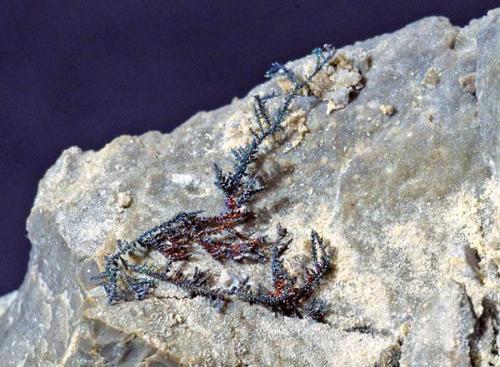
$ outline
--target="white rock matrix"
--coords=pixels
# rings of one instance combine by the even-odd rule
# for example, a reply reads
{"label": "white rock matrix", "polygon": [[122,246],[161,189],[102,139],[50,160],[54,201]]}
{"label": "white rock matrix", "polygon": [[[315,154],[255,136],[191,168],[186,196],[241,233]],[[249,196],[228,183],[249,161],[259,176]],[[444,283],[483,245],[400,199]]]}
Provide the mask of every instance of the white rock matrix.
{"label": "white rock matrix", "polygon": [[[183,211],[202,209],[214,213],[221,207],[221,196],[213,184],[212,162],[221,160],[250,136],[250,97],[256,93],[289,88],[285,80],[270,81],[255,88],[245,97],[215,111],[198,113],[169,135],[152,131],[140,136],[120,136],[98,151],[83,151],[76,147],[67,149],[42,179],[27,225],[32,248],[28,272],[21,289],[0,299],[0,358],[2,366],[442,366],[500,366],[500,217],[499,122],[500,78],[499,9],[459,29],[443,17],[428,17],[391,33],[339,49],[330,67],[321,72],[305,94],[295,101],[280,148],[270,146],[259,166],[268,188],[251,204],[258,216],[249,226],[261,233],[272,233],[277,222],[287,226],[294,238],[284,264],[292,270],[307,260],[309,231],[316,229],[335,253],[334,270],[321,285],[317,294],[330,304],[325,323],[274,314],[264,307],[233,301],[222,314],[201,297],[190,298],[174,287],[162,284],[147,300],[106,305],[104,291],[90,280],[102,269],[103,256],[113,250],[116,239],[129,239]],[[222,286],[248,275],[256,282],[268,282],[268,268],[260,264],[217,263],[200,252],[193,260],[200,268],[209,269]],[[311,67],[310,56],[287,64],[300,75]]]}

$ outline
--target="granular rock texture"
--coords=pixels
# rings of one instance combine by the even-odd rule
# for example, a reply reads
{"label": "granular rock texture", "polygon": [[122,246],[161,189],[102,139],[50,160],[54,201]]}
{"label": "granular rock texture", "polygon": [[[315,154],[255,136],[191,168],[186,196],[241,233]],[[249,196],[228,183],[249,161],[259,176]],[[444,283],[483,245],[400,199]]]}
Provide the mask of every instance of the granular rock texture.
{"label": "granular rock texture", "polygon": [[[306,261],[310,228],[316,229],[335,253],[334,268],[317,293],[331,304],[324,323],[274,314],[264,307],[234,301],[221,314],[201,297],[190,298],[174,287],[162,284],[149,299],[107,306],[104,292],[90,280],[102,269],[103,256],[113,250],[116,239],[132,239],[145,230],[168,219],[180,211],[203,209],[213,214],[221,207],[221,196],[214,187],[211,163],[227,157],[229,150],[249,138],[251,124],[249,96],[215,111],[198,113],[171,134],[150,132],[138,137],[121,136],[97,152],[68,148],[43,178],[27,226],[33,246],[28,273],[19,291],[0,300],[0,358],[5,366],[500,366],[500,193],[498,104],[500,79],[499,13],[495,10],[460,29],[444,18],[431,16],[395,32],[339,49],[331,67],[320,74],[294,105],[280,147],[270,144],[259,165],[268,187],[252,204],[258,217],[247,226],[270,235],[278,222],[286,226],[295,237],[284,263],[290,269],[298,269]],[[266,265],[215,262],[200,251],[192,261],[201,268],[208,268],[223,286],[248,274],[253,281],[266,283]],[[248,94],[288,88],[280,79],[260,85]],[[299,73],[310,68],[310,57],[288,64]]]}

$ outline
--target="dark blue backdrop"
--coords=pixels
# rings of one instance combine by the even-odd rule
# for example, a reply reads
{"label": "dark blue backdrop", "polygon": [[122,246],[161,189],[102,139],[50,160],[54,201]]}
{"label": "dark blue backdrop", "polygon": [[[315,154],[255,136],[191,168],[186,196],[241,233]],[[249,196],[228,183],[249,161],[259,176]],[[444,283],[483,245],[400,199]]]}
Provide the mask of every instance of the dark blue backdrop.
{"label": "dark blue backdrop", "polygon": [[76,144],[84,149],[98,149],[111,139],[122,134],[139,134],[152,129],[168,132],[199,110],[210,110],[230,102],[233,96],[242,96],[253,86],[263,80],[262,75],[272,61],[284,61],[302,56],[313,47],[327,42],[340,46],[397,29],[410,22],[429,15],[446,15],[457,25],[464,25],[472,18],[483,16],[487,10],[499,5],[498,1],[476,0],[437,1],[433,0],[297,1],[123,1],[9,1],[0,1],[0,125],[0,295],[19,286],[25,273],[30,245],[25,235],[25,221],[33,201],[38,181],[65,148]]}

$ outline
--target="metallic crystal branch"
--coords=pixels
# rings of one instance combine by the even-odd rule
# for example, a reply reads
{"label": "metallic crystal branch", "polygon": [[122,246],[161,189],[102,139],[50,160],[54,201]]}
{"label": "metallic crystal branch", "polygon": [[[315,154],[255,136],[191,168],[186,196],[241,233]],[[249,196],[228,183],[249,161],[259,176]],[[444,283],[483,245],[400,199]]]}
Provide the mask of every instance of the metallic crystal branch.
{"label": "metallic crystal branch", "polygon": [[[256,194],[265,188],[255,172],[251,172],[251,166],[257,160],[263,142],[278,131],[289,114],[291,103],[327,64],[334,54],[333,47],[326,45],[313,51],[316,61],[314,71],[303,79],[283,65],[274,62],[266,74],[267,78],[286,77],[294,87],[284,95],[274,93],[263,96],[254,96],[253,103],[254,119],[258,129],[252,131],[252,138],[249,143],[232,150],[233,170],[226,172],[214,162],[215,184],[224,194],[224,210],[215,216],[203,216],[201,211],[181,212],[168,221],[150,229],[129,242],[118,240],[114,252],[105,257],[104,270],[95,277],[106,292],[108,304],[129,300],[132,296],[139,300],[146,298],[160,281],[172,284],[185,291],[191,297],[202,296],[211,300],[220,308],[227,302],[235,298],[254,304],[260,304],[285,315],[302,317],[306,315],[320,321],[324,317],[326,305],[324,301],[311,298],[320,281],[329,269],[331,260],[325,249],[322,240],[314,230],[311,235],[311,252],[312,266],[304,268],[304,278],[302,282],[291,276],[285,268],[281,258],[291,240],[286,240],[287,230],[279,226],[276,242],[269,244],[264,236],[252,236],[237,230],[237,226],[247,221],[252,213],[246,206]],[[261,287],[255,291],[244,281],[236,288],[228,289],[211,287],[209,273],[198,269],[190,276],[171,270],[171,264],[176,261],[188,261],[195,245],[200,246],[216,260],[248,261],[265,262],[270,256],[273,290],[266,290]],[[162,269],[145,261],[151,251],[159,251],[167,260],[167,265]],[[268,100],[282,98],[278,108],[273,114],[268,107]],[[128,260],[130,256],[145,260],[139,264]]]}

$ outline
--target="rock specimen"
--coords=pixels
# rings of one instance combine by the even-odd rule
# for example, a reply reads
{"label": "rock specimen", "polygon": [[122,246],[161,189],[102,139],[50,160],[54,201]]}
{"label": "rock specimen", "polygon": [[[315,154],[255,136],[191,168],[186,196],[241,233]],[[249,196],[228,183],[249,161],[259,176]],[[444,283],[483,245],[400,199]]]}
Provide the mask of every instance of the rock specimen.
{"label": "rock specimen", "polygon": [[[500,193],[498,104],[500,79],[499,10],[494,11],[462,28],[453,27],[444,17],[426,18],[393,33],[339,49],[329,69],[317,76],[307,92],[295,102],[283,136],[283,148],[274,150],[272,143],[259,163],[267,187],[251,205],[258,215],[248,227],[270,235],[278,222],[290,229],[294,238],[283,264],[293,272],[307,262],[309,230],[315,228],[335,252],[335,269],[322,284],[318,294],[330,304],[324,323],[274,313],[261,306],[234,301],[220,314],[204,297],[191,298],[174,286],[162,285],[146,300],[107,305],[105,293],[90,278],[102,270],[103,256],[113,250],[116,239],[130,239],[181,211],[203,209],[214,214],[220,209],[221,197],[213,184],[211,165],[250,137],[251,113],[248,96],[216,111],[198,113],[171,134],[151,132],[138,137],[121,136],[97,152],[69,148],[42,179],[27,227],[33,247],[26,281],[17,292],[0,300],[0,356],[4,366],[357,366],[500,366]],[[266,283],[268,269],[260,264],[219,263],[199,252],[192,262],[220,276],[219,283],[226,287],[248,275],[257,282]],[[289,88],[285,80],[258,85],[249,95]],[[295,72],[305,74],[311,66],[310,57],[288,64]]]}

